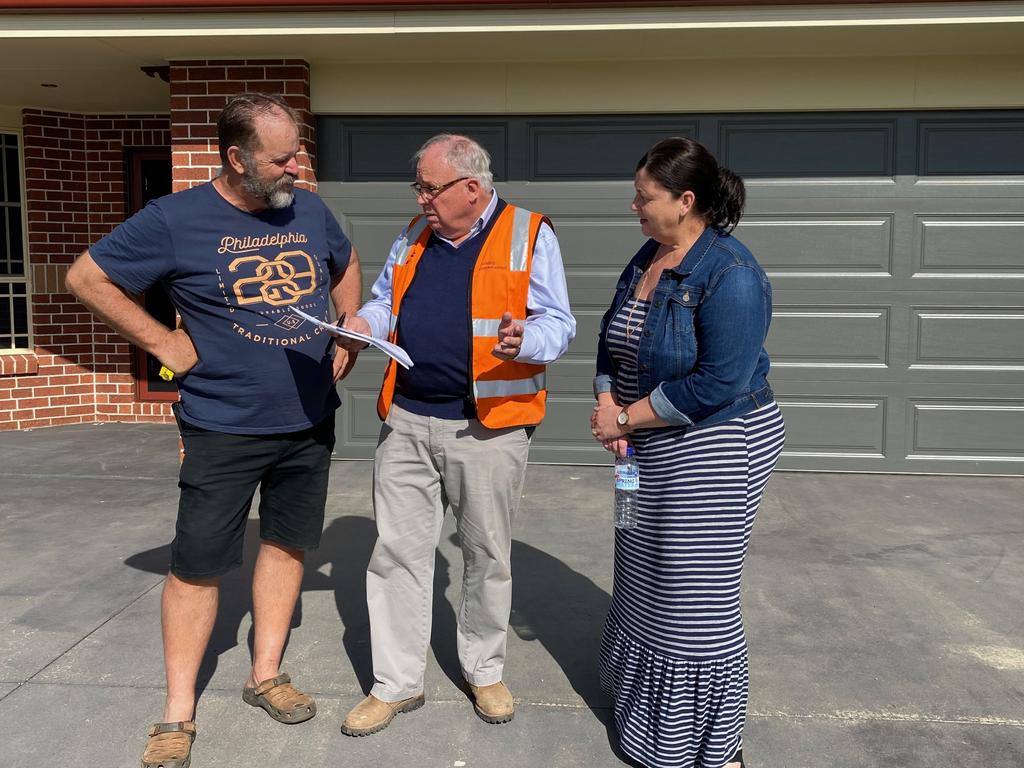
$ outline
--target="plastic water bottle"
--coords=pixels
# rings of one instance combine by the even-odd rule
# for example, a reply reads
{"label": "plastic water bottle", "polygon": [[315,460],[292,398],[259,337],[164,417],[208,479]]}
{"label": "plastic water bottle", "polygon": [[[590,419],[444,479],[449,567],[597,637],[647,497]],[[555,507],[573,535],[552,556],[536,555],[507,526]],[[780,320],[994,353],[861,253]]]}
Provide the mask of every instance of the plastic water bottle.
{"label": "plastic water bottle", "polygon": [[615,491],[614,524],[616,528],[625,529],[633,529],[637,526],[639,481],[639,466],[634,455],[634,450],[632,446],[627,446],[625,458],[616,458],[615,465]]}

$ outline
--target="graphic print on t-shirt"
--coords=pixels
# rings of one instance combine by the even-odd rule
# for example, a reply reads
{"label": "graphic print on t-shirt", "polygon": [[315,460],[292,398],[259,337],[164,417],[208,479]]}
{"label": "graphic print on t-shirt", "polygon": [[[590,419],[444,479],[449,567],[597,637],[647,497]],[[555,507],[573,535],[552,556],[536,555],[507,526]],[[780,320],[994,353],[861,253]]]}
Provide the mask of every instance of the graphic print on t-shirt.
{"label": "graphic print on t-shirt", "polygon": [[315,194],[297,189],[290,208],[245,212],[229,203],[210,182],[155,200],[92,247],[89,252],[111,280],[132,294],[140,294],[161,281],[167,288],[196,349],[200,361],[186,374],[178,377],[183,419],[202,428],[240,434],[274,434],[302,430],[319,422],[340,403],[333,382],[333,364],[326,335],[291,312],[294,307],[320,318],[329,312],[331,281],[345,273],[352,248],[334,216]]}
{"label": "graphic print on t-shirt", "polygon": [[[321,263],[300,246],[308,243],[307,235],[299,232],[283,232],[261,237],[247,236],[225,236],[220,240],[219,257],[227,259],[223,267],[216,269],[218,285],[232,318],[232,328],[240,336],[255,343],[277,346],[290,346],[303,343],[321,334],[320,329],[309,329],[305,332],[297,332],[306,322],[290,311],[291,307],[317,312],[323,307],[323,299],[311,300],[324,283]],[[245,307],[249,312],[239,312],[235,310]]]}

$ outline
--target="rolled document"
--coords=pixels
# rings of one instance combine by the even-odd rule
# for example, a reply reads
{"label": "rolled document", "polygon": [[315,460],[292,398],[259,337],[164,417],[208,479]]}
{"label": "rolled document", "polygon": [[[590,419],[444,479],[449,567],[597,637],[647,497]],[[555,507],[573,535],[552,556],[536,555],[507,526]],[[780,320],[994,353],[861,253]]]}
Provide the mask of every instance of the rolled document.
{"label": "rolled document", "polygon": [[379,349],[407,369],[413,366],[413,362],[406,351],[399,346],[388,341],[375,338],[371,336],[352,331],[321,320],[295,308],[291,308],[293,312],[333,336],[338,337],[345,337],[360,340]]}

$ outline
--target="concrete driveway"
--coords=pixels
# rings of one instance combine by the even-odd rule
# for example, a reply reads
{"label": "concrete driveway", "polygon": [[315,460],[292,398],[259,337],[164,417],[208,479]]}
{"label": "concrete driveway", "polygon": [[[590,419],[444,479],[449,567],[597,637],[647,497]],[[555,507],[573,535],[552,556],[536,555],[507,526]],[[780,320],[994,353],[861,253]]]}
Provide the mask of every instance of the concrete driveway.
{"label": "concrete driveway", "polygon": [[[745,578],[744,606],[752,661],[752,690],[744,750],[750,768],[919,768],[1020,768],[1024,763],[1024,479],[778,473],[771,482],[754,533]],[[519,703],[514,722],[490,727],[477,719],[459,683],[452,604],[461,582],[461,562],[449,517],[437,558],[433,636],[424,709],[400,717],[384,732],[357,740],[339,734],[339,722],[370,685],[368,630],[363,577],[374,539],[368,462],[338,462],[333,466],[324,543],[310,559],[284,667],[299,684],[319,698],[319,715],[302,726],[282,726],[239,700],[251,641],[248,587],[251,565],[224,578],[219,619],[202,672],[193,767],[268,765],[361,767],[414,765],[459,768],[515,766],[621,766],[609,727],[609,702],[597,685],[596,658],[611,587],[611,468],[531,466],[513,550],[515,592],[506,680]],[[0,434],[0,766],[137,766],[147,726],[160,715],[163,682],[158,605],[176,508],[176,440],[172,426],[99,424]],[[249,555],[254,551],[256,529],[250,520]]]}

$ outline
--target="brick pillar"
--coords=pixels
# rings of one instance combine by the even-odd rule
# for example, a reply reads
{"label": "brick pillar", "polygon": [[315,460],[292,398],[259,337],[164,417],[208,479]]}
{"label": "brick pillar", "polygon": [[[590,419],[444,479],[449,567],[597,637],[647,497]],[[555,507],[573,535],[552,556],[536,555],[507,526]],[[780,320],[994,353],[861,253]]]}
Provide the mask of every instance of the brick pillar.
{"label": "brick pillar", "polygon": [[221,165],[217,146],[216,123],[217,116],[231,95],[246,91],[252,91],[282,95],[299,114],[301,150],[298,159],[300,170],[299,186],[316,192],[315,161],[315,133],[310,106],[309,68],[308,62],[297,59],[273,60],[204,60],[171,62],[170,75],[172,145],[173,149],[173,190],[177,192],[214,178]]}

